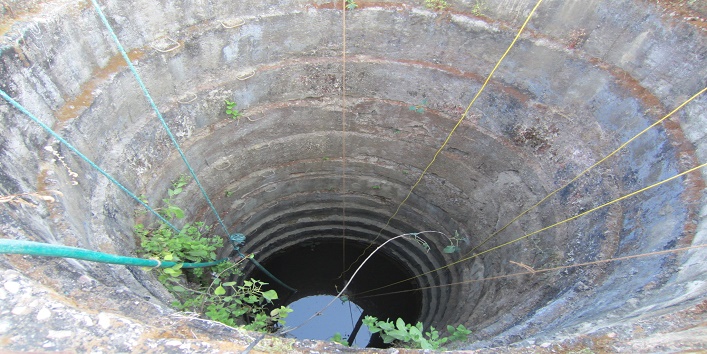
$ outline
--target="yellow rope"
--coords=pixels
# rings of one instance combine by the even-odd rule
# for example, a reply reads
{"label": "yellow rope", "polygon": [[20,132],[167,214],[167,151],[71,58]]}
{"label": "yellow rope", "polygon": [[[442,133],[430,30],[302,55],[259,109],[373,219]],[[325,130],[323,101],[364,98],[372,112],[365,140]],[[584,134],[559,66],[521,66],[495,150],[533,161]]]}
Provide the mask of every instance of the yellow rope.
{"label": "yellow rope", "polygon": [[388,220],[386,224],[383,228],[387,227],[391,221],[395,218],[403,205],[404,205],[423,178],[438,156],[446,146],[454,133],[466,117],[470,109],[477,99],[482,93],[495,72],[517,41],[532,16],[543,0],[539,0],[526,19],[511,43],[493,68],[481,87],[473,98],[460,118],[450,132],[443,143],[434,155],[432,159],[422,172],[418,179],[412,187],[407,195],[399,205],[394,213]]}
{"label": "yellow rope", "polygon": [[346,263],[346,0],[342,0],[342,188],[341,192],[342,200],[342,275],[344,277],[347,270]]}
{"label": "yellow rope", "polygon": [[486,78],[484,82],[473,98],[460,118],[452,129],[448,134],[442,145],[438,149],[429,163],[424,169],[417,180],[413,185],[407,195],[400,203],[395,211],[382,228],[378,232],[376,236],[351,265],[345,271],[349,270],[366,252],[380,236],[383,231],[397,215],[404,204],[405,204],[424,177],[429,169],[434,163],[439,155],[446,146],[454,133],[466,117],[470,109],[490,81],[495,72],[518,40],[526,26],[529,22],[532,16],[543,0],[538,0],[536,4],[527,17],[511,43]]}
{"label": "yellow rope", "polygon": [[601,264],[632,259],[674,253],[707,247],[707,244],[701,244],[669,250],[659,251],[627,256],[613,258],[602,260],[588,262],[542,269],[535,269],[524,272],[520,272],[484,278],[446,284],[440,285],[430,286],[413,289],[403,290],[384,293],[358,297],[351,296],[351,298],[359,299],[375,297],[402,293],[422,290],[436,288],[467,284],[477,282],[501,279],[516,276],[542,273],[572,268],[596,265]]}
{"label": "yellow rope", "polygon": [[363,294],[389,287],[401,283],[447,268],[451,266],[477,257],[509,245],[541,232],[545,231],[593,212],[611,205],[628,198],[634,196],[673,180],[677,178],[707,166],[707,162],[698,166],[656,183],[613,200],[569,218],[563,220],[510,241],[473,255],[474,256],[465,257],[446,265],[424,273],[396,282],[370,290],[364,291],[358,294]]}
{"label": "yellow rope", "polygon": [[597,166],[605,161],[617,153],[633,141],[649,130],[661,123],[670,117],[676,112],[703,93],[707,91],[707,87],[705,87],[662,118],[640,132],[624,143],[612,152],[588,168],[583,171],[571,180],[562,186],[556,189],[534,205],[521,213],[501,228],[494,232],[486,238],[478,245],[473,248],[463,256],[468,255],[483,245],[492,238],[512,224],[520,218],[541,204],[561,190],[562,190]]}

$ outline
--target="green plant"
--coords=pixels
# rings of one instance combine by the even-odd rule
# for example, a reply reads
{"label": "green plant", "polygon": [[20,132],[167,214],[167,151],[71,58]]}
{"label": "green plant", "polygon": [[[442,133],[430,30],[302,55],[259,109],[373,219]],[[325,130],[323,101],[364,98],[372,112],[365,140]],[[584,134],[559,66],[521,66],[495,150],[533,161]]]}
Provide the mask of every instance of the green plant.
{"label": "green plant", "polygon": [[423,99],[423,100],[420,104],[416,105],[413,105],[409,106],[409,110],[419,113],[424,113],[424,108],[427,104],[427,99]]}
{"label": "green plant", "polygon": [[180,219],[184,217],[184,211],[180,208],[174,204],[173,199],[177,196],[182,193],[183,189],[189,182],[189,177],[185,175],[180,175],[176,181],[172,181],[172,188],[168,189],[168,197],[162,200],[165,206],[157,209],[160,214],[167,219],[171,219],[175,218]]}
{"label": "green plant", "polygon": [[381,186],[379,185],[375,185],[370,188],[374,189],[381,189]]}
{"label": "green plant", "polygon": [[[202,236],[211,229],[202,222],[197,222],[193,224],[186,224],[178,234],[162,222],[155,228],[147,228],[140,224],[135,225],[134,229],[135,233],[141,240],[141,253],[148,256],[168,261],[197,263],[202,262],[216,261],[216,250],[224,243],[220,237],[206,237]],[[158,271],[158,279],[169,287],[180,283],[178,278],[183,274],[180,265],[170,268],[165,268]],[[190,269],[190,280],[195,280],[203,275],[203,268]]]}
{"label": "green plant", "polygon": [[472,8],[472,14],[475,16],[481,16],[483,15],[483,11],[486,10],[486,6],[485,2],[480,0],[476,0],[474,5]]}
{"label": "green plant", "polygon": [[230,116],[228,117],[234,120],[239,120],[242,114],[236,108],[237,104],[234,102],[227,100],[225,100],[226,108],[225,113]]}
{"label": "green plant", "polygon": [[206,299],[207,304],[205,314],[212,319],[232,326],[236,325],[234,317],[243,316],[250,318],[250,323],[244,327],[249,330],[260,331],[272,330],[278,325],[285,325],[285,319],[293,310],[283,306],[268,311],[267,305],[272,305],[274,300],[279,299],[275,290],[263,290],[263,286],[268,284],[255,279],[245,280],[241,286],[236,286],[236,282],[221,282],[217,277],[212,284],[217,286],[213,290],[213,295]]}
{"label": "green plant", "polygon": [[459,243],[459,242],[463,240],[460,236],[457,230],[455,230],[455,233],[454,237],[449,238],[450,244],[451,245],[446,246],[443,250],[444,253],[452,253],[456,252],[460,250]]}
{"label": "green plant", "polygon": [[358,7],[354,0],[346,0],[346,9],[351,10],[353,10]]}
{"label": "green plant", "polygon": [[441,346],[450,341],[459,341],[466,340],[471,331],[466,329],[462,324],[455,327],[448,325],[447,329],[450,334],[448,337],[440,337],[439,333],[434,327],[430,327],[429,331],[425,332],[421,321],[415,325],[407,324],[399,317],[395,323],[388,321],[379,321],[376,317],[370,316],[366,316],[363,321],[371,333],[379,333],[384,342],[388,344],[394,344],[411,348],[424,349],[439,349]]}
{"label": "green plant", "polygon": [[449,7],[449,6],[446,0],[425,0],[425,6],[428,8],[435,10],[443,10]]}
{"label": "green plant", "polygon": [[226,197],[229,197],[233,195],[235,193],[232,191],[226,191],[225,194]]}
{"label": "green plant", "polygon": [[336,332],[330,339],[330,341],[338,343],[345,346],[349,346],[348,344],[348,340],[343,338],[341,334],[342,333]]}
{"label": "green plant", "polygon": [[[217,257],[216,251],[223,246],[223,239],[217,235],[211,235],[211,228],[202,222],[188,223],[178,232],[160,221],[156,226],[146,227],[141,224],[135,225],[134,231],[140,242],[139,253],[145,256],[178,263],[174,267],[157,269],[158,279],[177,299],[171,304],[178,309],[205,314],[210,319],[232,326],[242,323],[241,317],[247,318],[245,328],[258,331],[274,330],[276,326],[284,325],[284,320],[292,310],[286,307],[272,308],[278,296],[275,290],[264,290],[266,283],[253,279],[245,281],[239,287],[235,281],[223,281],[242,274],[238,266],[242,259],[237,263],[225,261],[210,268],[210,272],[206,272],[203,268],[182,268],[182,262],[197,263],[216,261]],[[185,217],[183,211],[173,203],[173,198],[181,193],[189,181],[184,175],[173,182],[167,198],[163,200],[167,205],[159,210],[168,219]]]}

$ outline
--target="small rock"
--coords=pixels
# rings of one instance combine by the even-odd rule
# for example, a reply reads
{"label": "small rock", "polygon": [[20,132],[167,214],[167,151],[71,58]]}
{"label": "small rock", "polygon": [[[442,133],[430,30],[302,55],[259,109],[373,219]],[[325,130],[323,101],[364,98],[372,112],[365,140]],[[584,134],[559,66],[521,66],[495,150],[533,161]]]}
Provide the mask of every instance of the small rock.
{"label": "small rock", "polygon": [[98,323],[101,328],[106,329],[110,328],[111,324],[111,320],[110,319],[106,313],[101,312],[101,313],[98,314]]}
{"label": "small rock", "polygon": [[7,299],[8,295],[7,291],[3,288],[0,288],[0,300],[4,300]]}
{"label": "small rock", "polygon": [[165,343],[165,346],[180,346],[182,343],[180,341],[174,340],[170,340]]}
{"label": "small rock", "polygon": [[73,332],[64,330],[62,331],[57,331],[49,330],[48,333],[47,338],[54,339],[58,339],[67,338],[73,336]]}
{"label": "small rock", "polygon": [[13,270],[6,270],[3,276],[4,280],[9,281],[14,280],[18,278],[20,274],[17,271]]}
{"label": "small rock", "polygon": [[94,323],[92,319],[90,317],[86,316],[84,319],[84,322],[85,326],[90,327],[94,325]]}
{"label": "small rock", "polygon": [[8,321],[4,321],[0,322],[0,334],[3,334],[8,332],[13,328],[12,324]]}
{"label": "small rock", "polygon": [[35,300],[33,301],[28,305],[33,308],[38,306],[39,304],[39,300]]}
{"label": "small rock", "polygon": [[11,313],[14,315],[25,315],[31,312],[31,310],[29,307],[25,306],[16,306],[12,309]]}
{"label": "small rock", "polygon": [[56,345],[52,342],[47,342],[41,346],[44,348],[50,348],[55,346]]}
{"label": "small rock", "polygon": [[606,335],[609,338],[614,338],[618,335],[614,332],[611,332]]}
{"label": "small rock", "polygon": [[542,344],[541,343],[540,347],[545,348],[547,348],[551,346],[551,343],[547,342]]}
{"label": "small rock", "polygon": [[20,284],[16,282],[12,281],[9,281],[4,284],[4,288],[11,294],[15,294],[19,292],[20,288]]}
{"label": "small rock", "polygon": [[579,281],[576,286],[577,291],[578,291],[582,292],[587,291],[591,289],[591,287],[587,286],[587,285],[580,281]]}
{"label": "small rock", "polygon": [[185,343],[181,345],[180,344],[179,349],[186,350],[191,349],[191,344],[189,343]]}
{"label": "small rock", "polygon": [[36,317],[37,320],[39,321],[43,321],[48,319],[51,317],[52,313],[50,310],[45,307],[42,307],[44,308],[40,309]]}
{"label": "small rock", "polygon": [[96,281],[90,277],[86,275],[82,275],[78,280],[79,285],[81,289],[85,291],[89,291],[90,290],[96,286]]}

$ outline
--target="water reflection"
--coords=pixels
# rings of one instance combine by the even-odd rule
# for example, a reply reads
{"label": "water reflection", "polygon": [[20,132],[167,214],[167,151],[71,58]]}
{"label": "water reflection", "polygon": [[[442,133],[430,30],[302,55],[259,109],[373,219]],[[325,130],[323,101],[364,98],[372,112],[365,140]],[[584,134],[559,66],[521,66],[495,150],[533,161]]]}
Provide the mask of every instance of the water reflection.
{"label": "water reflection", "polygon": [[[321,315],[316,317],[302,327],[289,333],[299,339],[306,339],[329,340],[338,331],[344,339],[348,339],[363,310],[358,306],[350,301],[343,301],[337,300]],[[294,311],[286,318],[287,326],[296,326],[302,323],[306,320],[313,314],[320,310],[334,298],[334,296],[328,295],[317,295],[315,296],[310,296],[297,300],[289,305]],[[364,324],[359,330],[354,342],[352,346],[364,347],[368,344],[370,337],[370,333]]]}

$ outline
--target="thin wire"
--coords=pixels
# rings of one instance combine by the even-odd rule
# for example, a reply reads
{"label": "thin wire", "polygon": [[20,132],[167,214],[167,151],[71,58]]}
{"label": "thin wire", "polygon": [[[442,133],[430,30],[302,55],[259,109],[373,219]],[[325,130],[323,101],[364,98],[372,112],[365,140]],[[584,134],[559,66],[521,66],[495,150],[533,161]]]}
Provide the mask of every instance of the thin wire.
{"label": "thin wire", "polygon": [[673,180],[684,175],[705,167],[707,166],[707,162],[698,166],[685,171],[671,177],[615,199],[596,207],[581,213],[525,235],[471,256],[462,258],[449,264],[409,278],[376,288],[361,292],[358,294],[363,294],[389,287],[398,284],[447,268],[451,266],[477,257],[509,245],[541,232],[545,231],[581,217],[588,214],[611,205],[628,198],[644,192],[651,189]]}
{"label": "thin wire", "polygon": [[382,228],[378,232],[376,236],[366,248],[362,252],[358,257],[346,270],[350,269],[365,253],[379,237],[384,229],[389,226],[390,222],[395,218],[404,204],[405,204],[424,177],[429,169],[434,163],[439,155],[448,143],[456,130],[467,116],[472,106],[487,86],[495,72],[518,40],[526,26],[529,22],[532,16],[543,0],[538,0],[536,4],[527,17],[511,43],[486,78],[484,82],[473,98],[460,118],[452,129],[448,134],[442,145],[438,149],[429,163],[424,169],[404,199],[400,203],[395,211]]}
{"label": "thin wire", "polygon": [[355,298],[360,299],[382,296],[409,292],[427,289],[446,287],[484,281],[501,279],[515,276],[530,275],[572,268],[596,265],[613,262],[659,255],[674,253],[707,247],[707,244],[700,244],[691,246],[668,250],[645,253],[608,259],[575,264],[542,269],[535,269],[532,271],[520,272],[496,276],[446,284],[396,291],[370,295]]}
{"label": "thin wire", "polygon": [[670,117],[676,112],[703,93],[707,90],[707,86],[700,91],[688,99],[662,118],[631,138],[609,154],[583,171],[571,180],[562,186],[556,189],[534,205],[521,213],[501,228],[494,232],[486,238],[478,245],[473,248],[463,256],[467,256],[490,240],[520,218],[541,204],[561,190],[562,190],[597,166],[605,161],[620,151],[633,141],[646,132]]}
{"label": "thin wire", "polygon": [[180,232],[178,228],[172,224],[138,197],[109,174],[98,166],[91,160],[83,154],[75,147],[38,119],[24,107],[13,99],[2,90],[0,90],[0,95],[9,103],[36,123],[40,125],[42,128],[56,139],[67,147],[96,170],[127,194],[143,206],[167,225],[175,231]]}
{"label": "thin wire", "polygon": [[135,68],[118,38],[101,9],[96,0],[91,0],[101,20],[110,34],[117,47],[142,90],[144,95],[155,112],[172,142],[175,146],[185,164],[210,207],[215,216],[227,235],[230,235],[227,228],[219,215],[217,211],[200,182],[196,174],[189,163],[185,155],[161,114],[143,82],[140,76]]}
{"label": "thin wire", "polygon": [[342,201],[342,275],[345,279],[345,274],[347,270],[346,265],[346,195],[347,191],[346,186],[346,118],[346,0],[342,0],[342,189],[341,191]]}
{"label": "thin wire", "polygon": [[362,262],[354,272],[351,277],[346,283],[342,289],[331,301],[320,310],[316,312],[302,323],[294,327],[280,330],[278,333],[285,334],[293,331],[303,326],[311,321],[311,320],[320,315],[336,301],[347,289],[353,280],[361,269],[373,255],[387,244],[392,241],[399,238],[411,236],[416,237],[421,234],[430,233],[446,235],[438,231],[421,231],[419,232],[402,234],[391,238],[382,243],[382,244],[372,251],[370,255]]}

